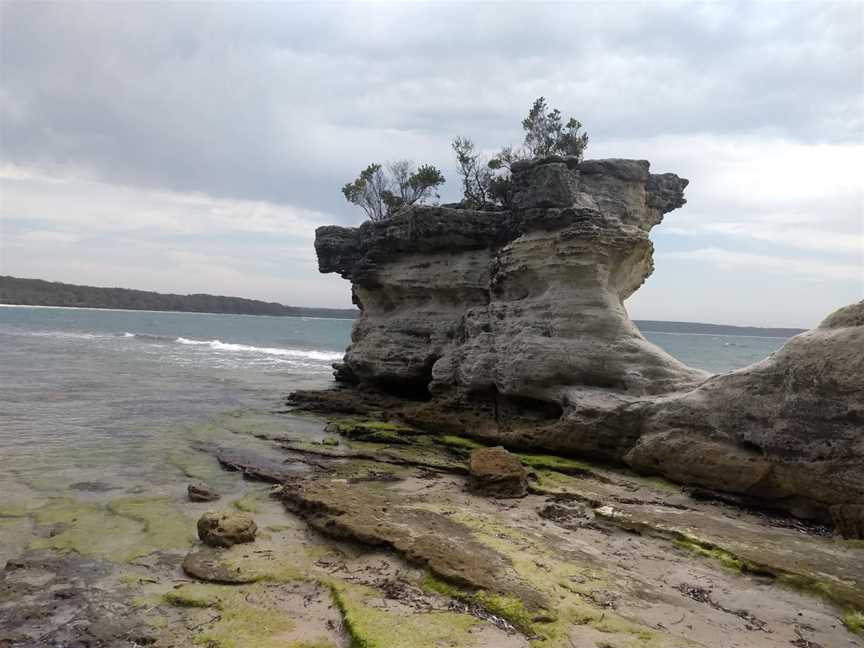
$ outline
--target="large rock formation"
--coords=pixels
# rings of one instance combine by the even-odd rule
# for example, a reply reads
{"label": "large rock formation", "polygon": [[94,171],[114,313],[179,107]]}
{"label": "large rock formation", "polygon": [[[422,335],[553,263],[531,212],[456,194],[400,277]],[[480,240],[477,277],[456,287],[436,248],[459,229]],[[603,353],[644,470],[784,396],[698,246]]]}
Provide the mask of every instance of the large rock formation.
{"label": "large rock formation", "polygon": [[854,313],[826,321],[822,328],[797,339],[774,358],[741,372],[715,378],[686,366],[646,340],[630,320],[623,303],[653,271],[650,230],[667,212],[684,205],[683,191],[688,181],[673,174],[651,175],[647,161],[546,158],[514,164],[511,210],[491,212],[420,206],[404,210],[392,219],[355,228],[321,227],[315,235],[320,271],[337,272],[352,282],[354,301],[362,311],[336,378],[362,386],[433,401],[406,411],[413,423],[432,423],[499,443],[624,462],[639,469],[704,487],[768,499],[801,515],[825,517],[831,504],[860,502],[864,495],[861,386],[864,329]]}
{"label": "large rock formation", "polygon": [[363,312],[356,324],[340,376],[396,391],[442,395],[456,392],[472,396],[496,394],[554,404],[553,411],[567,406],[574,388],[600,388],[632,397],[665,392],[694,384],[706,376],[685,366],[643,338],[626,314],[623,303],[653,270],[648,232],[666,212],[682,205],[686,181],[671,174],[651,175],[646,161],[610,160],[578,162],[552,157],[515,166],[513,210],[502,212],[474,211],[422,206],[407,210],[392,219],[355,228],[324,227],[317,230],[316,247],[321,272],[338,272],[352,283],[354,301]]}
{"label": "large rock formation", "polygon": [[739,371],[713,377],[688,393],[658,400],[645,408],[639,441],[624,455],[625,462],[639,470],[660,472],[677,481],[745,495],[773,503],[803,517],[825,517],[828,510],[841,530],[850,536],[864,533],[864,436],[864,301],[838,310],[815,329],[794,338],[769,358]]}

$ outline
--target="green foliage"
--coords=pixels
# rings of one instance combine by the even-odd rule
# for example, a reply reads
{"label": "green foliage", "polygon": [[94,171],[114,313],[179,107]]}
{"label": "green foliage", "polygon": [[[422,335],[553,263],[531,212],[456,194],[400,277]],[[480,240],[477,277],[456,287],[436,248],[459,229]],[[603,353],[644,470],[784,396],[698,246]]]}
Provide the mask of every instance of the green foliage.
{"label": "green foliage", "polygon": [[389,163],[386,171],[380,164],[374,163],[366,167],[355,180],[343,186],[342,192],[347,201],[360,207],[371,221],[375,222],[387,219],[400,209],[424,201],[433,196],[437,199],[439,197],[435,190],[446,181],[443,175],[434,165],[424,164],[415,169],[413,163],[407,160]]}
{"label": "green foliage", "polygon": [[467,208],[480,209],[496,206],[509,207],[512,192],[511,169],[514,162],[535,157],[558,156],[570,156],[581,160],[588,141],[588,133],[581,132],[582,124],[572,117],[565,124],[559,109],[548,110],[545,98],[541,96],[533,104],[522,124],[525,134],[523,146],[504,146],[492,159],[484,160],[476,150],[473,141],[466,137],[457,137],[452,144],[463,186],[463,203]]}
{"label": "green foliage", "polygon": [[454,139],[451,145],[456,155],[459,174],[462,180],[463,192],[463,204],[467,207],[473,209],[483,209],[493,202],[492,197],[492,184],[495,178],[494,170],[475,148],[474,144],[470,138],[460,136]]}
{"label": "green foliage", "polygon": [[534,102],[527,117],[523,120],[522,125],[526,133],[524,143],[533,158],[553,155],[572,156],[581,160],[588,141],[588,133],[580,132],[582,125],[578,120],[571,118],[564,124],[562,120],[562,115],[558,109],[548,110],[545,98],[541,96]]}
{"label": "green foliage", "polygon": [[366,167],[353,182],[350,182],[343,186],[342,192],[347,201],[359,206],[363,209],[369,219],[373,221],[383,220],[387,214],[387,207],[385,203],[384,194],[388,189],[388,184],[380,164],[373,163]]}

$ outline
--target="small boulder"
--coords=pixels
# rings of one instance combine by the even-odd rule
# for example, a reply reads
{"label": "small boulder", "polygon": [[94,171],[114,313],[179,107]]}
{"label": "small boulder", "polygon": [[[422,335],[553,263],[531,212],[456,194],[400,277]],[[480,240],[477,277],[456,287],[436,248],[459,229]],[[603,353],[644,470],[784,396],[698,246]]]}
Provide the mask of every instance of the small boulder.
{"label": "small boulder", "polygon": [[228,565],[223,561],[220,550],[205,547],[189,553],[182,562],[182,568],[186,574],[197,579],[222,584],[240,584],[254,582],[261,577],[257,575],[245,572],[238,567]]}
{"label": "small boulder", "polygon": [[468,486],[470,491],[497,498],[506,498],[523,497],[527,492],[527,472],[518,457],[509,452],[501,446],[487,448],[479,448],[472,451],[469,460],[469,466],[470,476]]}
{"label": "small boulder", "polygon": [[208,512],[201,516],[197,524],[198,535],[202,542],[212,547],[230,547],[236,544],[254,541],[257,530],[257,526],[252,516],[246,513],[238,512]]}
{"label": "small boulder", "polygon": [[187,489],[189,500],[193,502],[209,502],[218,500],[220,498],[220,494],[202,482],[194,482],[188,485]]}

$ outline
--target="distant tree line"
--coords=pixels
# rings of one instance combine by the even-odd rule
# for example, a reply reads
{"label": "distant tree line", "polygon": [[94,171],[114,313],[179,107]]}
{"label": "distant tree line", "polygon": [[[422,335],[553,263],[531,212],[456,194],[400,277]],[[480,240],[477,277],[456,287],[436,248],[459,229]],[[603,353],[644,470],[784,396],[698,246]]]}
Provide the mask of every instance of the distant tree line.
{"label": "distant tree line", "polygon": [[[511,165],[518,160],[552,156],[574,157],[581,161],[589,139],[578,120],[571,118],[565,123],[560,110],[548,108],[545,98],[541,96],[534,103],[522,124],[525,133],[522,145],[502,147],[498,153],[489,157],[480,152],[470,138],[462,136],[456,137],[451,145],[455,155],[463,193],[460,207],[472,209],[500,209],[509,207],[511,191]],[[440,198],[436,190],[446,181],[443,175],[434,165],[426,164],[416,168],[410,160],[402,160],[383,166],[375,162],[366,167],[355,180],[343,186],[342,193],[348,201],[360,207],[371,221],[381,221],[389,218],[404,207]]]}
{"label": "distant tree line", "polygon": [[359,312],[353,309],[339,309],[296,307],[270,302],[234,297],[200,294],[180,295],[121,288],[107,288],[86,286],[7,276],[0,276],[0,304],[99,308],[258,315],[354,318]]}

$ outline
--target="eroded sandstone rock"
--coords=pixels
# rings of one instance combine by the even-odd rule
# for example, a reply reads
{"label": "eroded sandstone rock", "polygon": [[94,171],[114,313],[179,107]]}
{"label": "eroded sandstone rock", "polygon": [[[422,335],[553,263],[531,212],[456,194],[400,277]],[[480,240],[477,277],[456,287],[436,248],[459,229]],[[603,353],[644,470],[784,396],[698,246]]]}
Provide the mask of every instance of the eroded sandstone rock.
{"label": "eroded sandstone rock", "polygon": [[[682,205],[685,180],[671,174],[651,175],[646,161],[544,158],[514,166],[513,210],[501,212],[476,211],[420,206],[404,211],[391,219],[354,228],[322,227],[315,232],[320,271],[337,272],[352,282],[354,301],[362,310],[337,376],[394,392],[486,400],[532,417],[557,418],[564,410],[591,410],[591,421],[573,416],[568,428],[590,428],[601,413],[645,396],[694,386],[708,375],[687,367],[644,339],[626,314],[623,303],[653,270],[648,232],[669,211]],[[598,446],[597,454],[610,454]]]}
{"label": "eroded sandstone rock", "polygon": [[257,530],[257,526],[252,516],[246,513],[238,512],[208,512],[200,517],[197,524],[198,535],[202,542],[212,547],[230,547],[236,544],[254,541]]}
{"label": "eroded sandstone rock", "polygon": [[668,212],[683,205],[687,181],[673,174],[651,174],[646,161],[544,158],[514,164],[511,210],[495,212],[415,206],[388,220],[354,228],[324,227],[315,232],[320,271],[337,272],[351,281],[354,301],[362,310],[336,378],[367,388],[420,400],[390,409],[412,425],[444,433],[460,433],[503,445],[625,463],[639,470],[713,490],[736,493],[801,516],[827,521],[832,504],[860,505],[864,496],[864,304],[842,308],[815,330],[797,337],[774,356],[747,369],[715,377],[684,365],[642,337],[622,305],[654,270],[649,232]]}
{"label": "eroded sandstone rock", "polygon": [[[864,301],[841,309],[827,318],[818,328],[793,338],[784,347],[766,359],[747,368],[711,378],[689,393],[656,400],[645,408],[640,439],[623,457],[628,464],[643,471],[658,472],[680,482],[749,495],[804,517],[829,519],[829,506],[844,505],[851,512],[864,503]],[[856,525],[843,523],[839,528],[853,529]]]}
{"label": "eroded sandstone rock", "polygon": [[479,448],[472,451],[470,455],[469,464],[470,478],[468,484],[469,489],[477,493],[499,498],[523,497],[527,492],[527,472],[518,457],[509,452],[501,446],[487,448]]}

